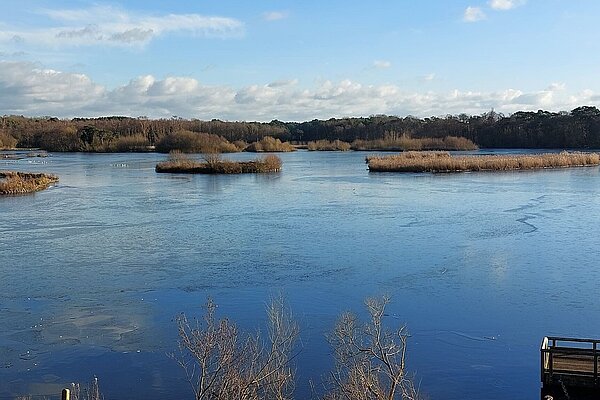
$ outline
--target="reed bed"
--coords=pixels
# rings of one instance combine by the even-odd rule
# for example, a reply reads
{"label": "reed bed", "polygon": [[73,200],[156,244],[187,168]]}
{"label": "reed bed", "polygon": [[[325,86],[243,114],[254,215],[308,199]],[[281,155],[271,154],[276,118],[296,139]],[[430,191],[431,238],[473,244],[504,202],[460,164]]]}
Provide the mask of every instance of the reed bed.
{"label": "reed bed", "polygon": [[249,161],[235,161],[210,158],[204,162],[185,158],[173,159],[157,164],[155,170],[158,173],[175,173],[198,174],[229,174],[252,173],[264,173],[277,172],[281,170],[282,163],[280,158],[274,155],[268,155]]}
{"label": "reed bed", "polygon": [[395,155],[378,157],[374,156],[369,158],[368,163],[369,170],[375,172],[452,172],[485,171],[530,170],[537,169],[594,166],[600,165],[600,154],[596,153],[565,152],[528,155],[494,155],[472,156],[453,156],[434,153],[423,154],[419,157],[418,155],[407,153]]}
{"label": "reed bed", "polygon": [[378,155],[369,155],[365,157],[365,161],[368,165],[372,159],[373,160],[384,158],[389,158],[402,157],[406,159],[436,158],[447,158],[451,157],[450,153],[446,151],[407,151],[397,155],[390,155],[385,157]]}
{"label": "reed bed", "polygon": [[42,173],[30,173],[10,171],[0,171],[0,195],[13,195],[30,193],[46,189],[51,185],[58,182],[59,178],[54,175]]}
{"label": "reed bed", "polygon": [[328,140],[319,140],[315,141],[309,141],[306,148],[310,151],[347,151],[351,150],[351,144],[347,142],[339,140],[330,141]]}

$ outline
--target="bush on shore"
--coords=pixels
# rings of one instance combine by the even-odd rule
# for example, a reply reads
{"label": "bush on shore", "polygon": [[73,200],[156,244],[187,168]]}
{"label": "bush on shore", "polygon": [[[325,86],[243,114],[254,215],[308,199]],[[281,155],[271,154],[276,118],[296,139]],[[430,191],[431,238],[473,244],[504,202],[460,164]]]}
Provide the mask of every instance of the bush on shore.
{"label": "bush on shore", "polygon": [[316,141],[312,141],[308,142],[307,147],[308,151],[346,151],[351,150],[351,144],[340,140],[328,141],[330,140],[318,140]]}
{"label": "bush on shore", "polygon": [[231,143],[224,138],[220,136],[212,134],[181,130],[176,132],[168,133],[156,143],[156,151],[163,153],[167,153],[171,151],[176,150],[186,153],[201,153],[209,151],[217,151],[220,153],[230,153],[239,152],[240,150],[237,146]]}
{"label": "bush on shore", "polygon": [[250,144],[245,150],[249,152],[291,152],[297,150],[288,142],[282,142],[280,139],[267,136],[256,142]]}
{"label": "bush on shore", "polygon": [[495,155],[473,156],[453,156],[436,153],[424,153],[418,156],[412,153],[403,153],[396,155],[379,157],[373,156],[368,159],[369,170],[377,172],[451,172],[474,171],[497,171],[552,168],[600,165],[600,154],[596,153],[563,152],[559,153],[552,153],[529,155]]}
{"label": "bush on shore", "polygon": [[111,143],[111,150],[115,152],[142,152],[147,151],[151,148],[148,140],[146,136],[140,135],[134,135],[130,136],[122,136],[113,140]]}

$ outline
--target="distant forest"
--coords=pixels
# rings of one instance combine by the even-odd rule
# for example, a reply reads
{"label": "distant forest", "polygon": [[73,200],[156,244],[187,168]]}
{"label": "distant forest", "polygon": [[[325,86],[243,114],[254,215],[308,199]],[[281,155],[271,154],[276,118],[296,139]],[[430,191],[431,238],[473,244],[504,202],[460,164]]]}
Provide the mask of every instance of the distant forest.
{"label": "distant forest", "polygon": [[374,140],[400,136],[412,138],[441,138],[449,136],[465,137],[483,148],[571,148],[575,149],[600,148],[600,110],[591,106],[583,106],[568,112],[519,112],[506,116],[492,111],[476,116],[470,116],[465,114],[426,118],[386,116],[380,115],[361,118],[344,118],[303,122],[283,122],[275,120],[268,123],[188,120],[175,117],[168,119],[158,119],[118,117],[60,119],[51,117],[33,118],[18,116],[0,116],[0,147],[40,148],[50,151],[134,151],[147,150],[155,146],[158,151],[170,149],[163,144],[173,142],[173,135],[177,133],[197,133],[206,137],[222,139],[232,143],[249,143],[256,142],[268,136],[285,141],[300,143],[319,140],[341,140],[347,142],[358,140]]}

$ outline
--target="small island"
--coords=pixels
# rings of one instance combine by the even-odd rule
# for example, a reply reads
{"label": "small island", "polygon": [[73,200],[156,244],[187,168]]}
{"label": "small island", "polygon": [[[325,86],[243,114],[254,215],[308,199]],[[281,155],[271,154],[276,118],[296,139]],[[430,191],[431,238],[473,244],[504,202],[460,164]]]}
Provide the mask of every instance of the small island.
{"label": "small island", "polygon": [[221,159],[220,154],[203,154],[204,161],[198,161],[180,153],[171,153],[168,161],[162,162],[156,165],[155,171],[158,173],[176,173],[199,174],[230,174],[253,173],[263,173],[280,172],[282,164],[281,159],[275,155],[269,155],[249,161],[239,161],[225,160]]}
{"label": "small island", "polygon": [[457,172],[525,170],[574,167],[595,166],[600,165],[600,154],[596,153],[567,152],[536,154],[488,155],[476,155],[452,156],[447,152],[414,152],[410,151],[394,155],[384,156],[369,156],[366,160],[370,171],[375,172]]}
{"label": "small island", "polygon": [[10,171],[0,171],[0,195],[13,195],[31,193],[46,189],[54,183],[58,182],[59,178],[54,175],[43,173],[33,173]]}

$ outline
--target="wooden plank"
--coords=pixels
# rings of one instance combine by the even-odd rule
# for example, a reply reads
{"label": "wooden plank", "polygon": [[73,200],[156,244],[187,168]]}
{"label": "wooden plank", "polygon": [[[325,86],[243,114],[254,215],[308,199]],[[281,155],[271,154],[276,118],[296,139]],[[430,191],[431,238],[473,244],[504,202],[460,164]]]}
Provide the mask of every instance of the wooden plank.
{"label": "wooden plank", "polygon": [[556,372],[562,371],[574,373],[594,374],[594,361],[593,357],[589,356],[570,356],[554,355],[552,359],[552,369]]}

